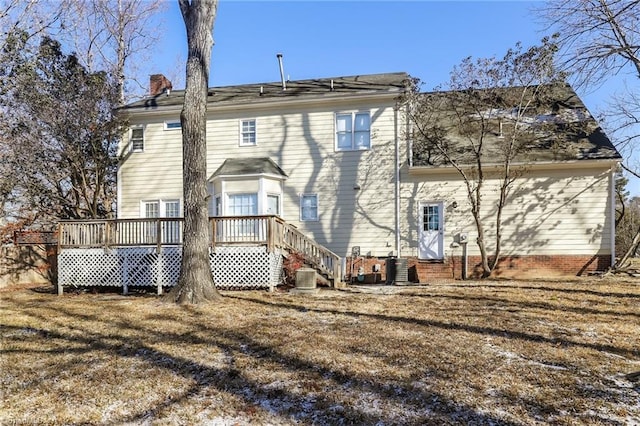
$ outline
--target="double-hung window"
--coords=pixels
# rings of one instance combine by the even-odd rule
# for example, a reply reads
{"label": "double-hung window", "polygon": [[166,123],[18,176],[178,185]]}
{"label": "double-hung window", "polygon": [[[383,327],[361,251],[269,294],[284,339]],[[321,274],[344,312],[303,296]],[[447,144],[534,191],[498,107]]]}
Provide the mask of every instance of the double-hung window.
{"label": "double-hung window", "polygon": [[318,194],[302,194],[300,197],[300,221],[316,221],[319,219],[318,212]]}
{"label": "double-hung window", "polygon": [[361,150],[370,149],[371,145],[370,136],[370,112],[354,112],[352,113],[336,113],[336,148],[338,151]]}
{"label": "double-hung window", "polygon": [[240,121],[240,140],[239,142],[240,146],[253,146],[257,144],[256,133],[256,119],[246,119]]}
{"label": "double-hung window", "polygon": [[[229,214],[233,216],[252,216],[257,215],[258,210],[257,199],[257,193],[245,193],[241,194],[230,194],[228,197],[229,204],[228,209]],[[233,227],[226,229],[227,233],[232,233],[226,237],[232,241],[238,241],[239,239],[255,237],[259,233],[258,221],[246,217],[241,219],[235,219],[233,223]]]}
{"label": "double-hung window", "polygon": [[[180,200],[155,200],[153,201],[142,201],[142,212],[143,217],[148,219],[165,218],[180,218]],[[161,221],[162,239],[163,243],[175,244],[180,242],[181,226],[179,221],[166,221]],[[144,230],[143,228],[145,242],[150,243],[154,243],[158,235],[157,231],[158,229],[156,221],[149,221],[144,223]]]}
{"label": "double-hung window", "polygon": [[267,207],[266,214],[271,215],[280,215],[280,196],[275,194],[267,194]]}
{"label": "double-hung window", "polygon": [[142,152],[144,149],[144,128],[140,127],[136,127],[131,129],[131,137],[130,141],[131,151],[136,152]]}
{"label": "double-hung window", "polygon": [[[175,244],[180,242],[180,233],[181,233],[179,221],[168,221],[163,224],[163,242],[171,244]],[[180,218],[180,202],[176,200],[164,202],[164,217],[171,218]]]}
{"label": "double-hung window", "polygon": [[[143,237],[145,243],[154,243],[157,239],[157,227],[155,221],[145,221],[143,227]],[[148,201],[143,203],[143,209],[144,218],[153,219],[160,217],[160,203],[157,201]]]}

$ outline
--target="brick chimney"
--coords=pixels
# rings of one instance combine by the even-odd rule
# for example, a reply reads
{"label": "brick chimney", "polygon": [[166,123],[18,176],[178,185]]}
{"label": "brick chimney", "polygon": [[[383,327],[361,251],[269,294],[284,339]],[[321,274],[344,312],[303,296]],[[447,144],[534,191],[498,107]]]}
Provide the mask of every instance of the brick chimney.
{"label": "brick chimney", "polygon": [[156,96],[161,94],[172,89],[172,83],[162,74],[154,74],[150,76],[150,85],[149,83],[150,96]]}

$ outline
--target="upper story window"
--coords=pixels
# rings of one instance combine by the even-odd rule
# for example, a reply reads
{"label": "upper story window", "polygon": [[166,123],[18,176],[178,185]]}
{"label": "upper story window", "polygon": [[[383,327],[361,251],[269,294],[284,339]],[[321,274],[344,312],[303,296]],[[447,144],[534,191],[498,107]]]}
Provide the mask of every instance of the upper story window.
{"label": "upper story window", "polygon": [[318,208],[318,194],[302,194],[300,197],[300,221],[316,221],[319,219]]}
{"label": "upper story window", "polygon": [[131,137],[130,141],[131,151],[136,152],[142,152],[144,149],[144,128],[141,127],[131,128]]}
{"label": "upper story window", "polygon": [[182,128],[181,125],[181,121],[179,120],[169,120],[164,122],[164,130],[177,130]]}
{"label": "upper story window", "polygon": [[336,113],[336,149],[339,151],[370,149],[371,145],[370,136],[370,112],[355,112],[351,113]]}
{"label": "upper story window", "polygon": [[239,142],[240,146],[251,146],[256,145],[256,121],[257,120],[253,119],[240,120],[240,140]]}

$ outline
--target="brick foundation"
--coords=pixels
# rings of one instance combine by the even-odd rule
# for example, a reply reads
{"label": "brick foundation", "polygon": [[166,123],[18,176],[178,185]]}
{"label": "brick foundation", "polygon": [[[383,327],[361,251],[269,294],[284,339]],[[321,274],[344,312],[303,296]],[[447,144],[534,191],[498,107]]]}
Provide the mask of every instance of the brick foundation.
{"label": "brick foundation", "polygon": [[[610,255],[579,256],[563,255],[532,255],[530,256],[509,256],[502,258],[494,272],[494,277],[511,278],[549,278],[567,276],[580,276],[592,272],[605,270],[612,264]],[[433,261],[421,260],[414,257],[407,258],[408,278],[409,282],[420,283],[427,283],[434,280],[457,279],[462,279],[462,256],[451,256],[442,261]],[[347,257],[347,268],[345,272],[347,282],[371,284],[379,284],[393,281],[394,277],[387,277],[388,262],[395,262],[394,258],[363,257],[354,259],[352,271],[352,259]],[[470,256],[468,259],[467,278],[479,278],[482,273],[481,260],[480,256]],[[363,267],[363,281],[358,281],[358,270]],[[379,264],[379,272],[374,271]]]}

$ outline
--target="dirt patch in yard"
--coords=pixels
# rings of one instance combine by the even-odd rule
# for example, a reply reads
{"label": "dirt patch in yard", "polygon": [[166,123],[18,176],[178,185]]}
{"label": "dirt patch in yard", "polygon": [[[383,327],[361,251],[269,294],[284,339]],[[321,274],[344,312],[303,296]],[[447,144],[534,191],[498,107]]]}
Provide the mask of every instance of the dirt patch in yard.
{"label": "dirt patch in yard", "polygon": [[60,297],[23,286],[1,293],[1,381],[3,392],[0,423],[24,423],[286,425],[293,424],[638,424],[640,420],[640,384],[634,374],[640,370],[640,284],[636,281],[592,278],[572,281],[523,281],[449,282],[420,287],[395,288],[390,294],[323,290],[318,295],[306,296],[252,291],[226,292],[223,303],[204,306],[176,306],[151,295],[106,297],[102,294],[68,294]]}

